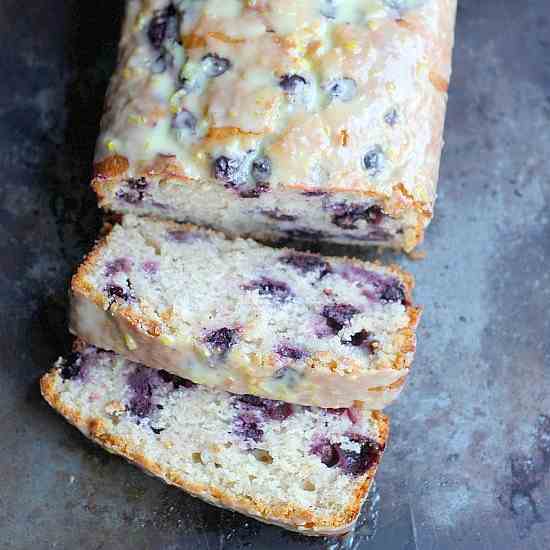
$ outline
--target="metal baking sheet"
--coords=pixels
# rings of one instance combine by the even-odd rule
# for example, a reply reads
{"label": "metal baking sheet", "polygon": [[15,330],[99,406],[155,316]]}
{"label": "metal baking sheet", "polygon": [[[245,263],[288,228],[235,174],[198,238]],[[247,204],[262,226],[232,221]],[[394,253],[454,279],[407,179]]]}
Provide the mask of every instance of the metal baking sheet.
{"label": "metal baking sheet", "polygon": [[352,548],[374,550],[547,550],[550,546],[550,230],[550,3],[545,0],[460,0],[455,51],[437,215],[423,248],[428,254],[422,262],[396,258],[417,275],[417,301],[425,306],[415,365],[402,399],[389,409],[393,420],[391,439],[366,515],[367,521],[355,538],[342,541],[305,538],[208,506],[143,474],[127,463],[96,448],[49,409],[39,396],[37,378],[70,343],[66,330],[66,295],[69,276],[97,234],[100,218],[87,183],[105,88],[114,66],[123,2],[110,0],[3,0],[0,4],[0,170],[0,391],[0,549],[15,549],[245,549]]}

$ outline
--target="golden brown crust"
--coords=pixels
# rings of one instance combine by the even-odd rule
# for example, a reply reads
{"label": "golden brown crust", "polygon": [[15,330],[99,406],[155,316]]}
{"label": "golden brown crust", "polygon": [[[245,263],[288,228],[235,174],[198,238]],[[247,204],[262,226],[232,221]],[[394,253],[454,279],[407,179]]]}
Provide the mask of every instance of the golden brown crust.
{"label": "golden brown crust", "polygon": [[[378,462],[370,468],[364,481],[352,495],[350,504],[341,512],[335,516],[318,516],[309,510],[290,504],[272,506],[252,497],[235,497],[215,487],[195,483],[181,476],[178,471],[167,469],[142,454],[138,446],[110,433],[104,422],[99,418],[84,419],[78,410],[64,404],[56,390],[57,369],[54,368],[40,379],[41,392],[45,400],[64,417],[84,434],[110,452],[121,456],[161,478],[167,483],[174,485],[212,504],[237,511],[259,520],[310,535],[336,534],[346,532],[351,528],[359,513],[363,500],[367,494],[377,469]],[[381,413],[375,411],[375,419],[377,423],[379,436],[377,441],[383,453],[389,432],[389,419]]]}

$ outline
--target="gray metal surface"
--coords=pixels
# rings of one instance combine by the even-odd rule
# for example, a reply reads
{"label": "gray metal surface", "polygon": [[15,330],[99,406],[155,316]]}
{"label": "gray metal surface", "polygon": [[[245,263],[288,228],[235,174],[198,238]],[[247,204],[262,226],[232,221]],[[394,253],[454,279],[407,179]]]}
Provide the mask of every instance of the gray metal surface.
{"label": "gray metal surface", "polygon": [[[429,256],[422,262],[403,261],[417,276],[417,300],[425,306],[414,370],[402,399],[391,408],[393,423],[391,443],[380,470],[376,503],[370,515],[377,531],[370,541],[361,533],[352,544],[372,550],[489,550],[550,548],[550,225],[550,3],[546,0],[461,0],[459,8],[456,46],[437,214],[424,247]],[[40,398],[36,379],[69,344],[65,314],[67,281],[73,269],[96,235],[100,217],[86,184],[106,81],[113,67],[122,2],[69,0],[5,1],[0,2],[0,173],[0,518],[0,549],[153,549],[324,548],[331,543],[293,535],[211,507],[146,476],[130,465],[97,449],[51,411]]]}

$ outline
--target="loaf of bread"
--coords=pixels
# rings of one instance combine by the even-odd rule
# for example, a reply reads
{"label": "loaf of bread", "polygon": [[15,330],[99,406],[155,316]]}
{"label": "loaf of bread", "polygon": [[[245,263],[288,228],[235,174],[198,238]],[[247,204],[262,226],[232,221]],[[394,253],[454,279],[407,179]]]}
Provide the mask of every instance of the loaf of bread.
{"label": "loaf of bread", "polygon": [[118,69],[111,82],[96,153],[93,185],[103,208],[121,213],[146,214],[212,227],[233,236],[252,236],[263,240],[298,239],[365,245],[385,245],[409,251],[420,242],[433,213],[449,77],[456,0],[226,0],[129,0],[120,48]]}
{"label": "loaf of bread", "polygon": [[192,226],[131,216],[126,216],[92,251],[74,277],[71,290],[71,331],[93,345],[114,351],[150,367],[164,369],[195,382],[239,394],[249,394],[306,405],[329,407],[348,407],[358,400],[377,410],[396,398],[407,376],[415,347],[415,332],[420,310],[411,305],[412,277],[397,268],[343,258],[329,258],[288,249],[274,249],[246,239],[231,240],[220,233]]}
{"label": "loaf of bread", "polygon": [[239,396],[199,386],[161,370],[150,369],[124,359],[118,355],[79,343],[78,350],[42,378],[41,383],[42,394],[51,405],[88,437],[111,452],[122,456],[165,481],[215,505],[235,510],[260,520],[311,535],[334,534],[347,531],[352,527],[371,483],[386,443],[389,422],[384,415],[356,407],[352,409],[323,409],[304,407],[248,396]]}

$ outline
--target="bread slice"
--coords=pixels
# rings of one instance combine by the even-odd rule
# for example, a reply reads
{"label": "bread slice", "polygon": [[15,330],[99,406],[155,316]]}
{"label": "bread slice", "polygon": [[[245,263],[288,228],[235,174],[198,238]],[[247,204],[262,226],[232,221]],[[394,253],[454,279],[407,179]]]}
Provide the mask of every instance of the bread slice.
{"label": "bread slice", "polygon": [[389,420],[379,412],[371,412],[360,408],[333,410],[305,407],[247,396],[240,396],[199,386],[161,370],[146,368],[111,352],[106,352],[79,342],[75,353],[65,360],[61,359],[41,380],[41,391],[47,402],[85,435],[112,453],[120,455],[163,480],[215,505],[237,511],[263,521],[311,535],[335,534],[347,531],[352,527],[368,491],[386,443]]}
{"label": "bread slice", "polygon": [[194,382],[240,394],[249,394],[306,405],[329,407],[348,407],[358,400],[375,410],[381,408],[398,396],[409,368],[415,347],[415,330],[420,310],[411,306],[412,278],[398,269],[344,258],[327,258],[286,249],[273,249],[249,240],[231,240],[218,233],[192,226],[128,216],[101,241],[87,258],[73,279],[70,326],[73,333],[101,348],[115,351],[135,361],[190,379]]}
{"label": "bread slice", "polygon": [[153,215],[217,228],[233,236],[251,236],[264,239],[298,238],[347,244],[388,246],[410,250],[422,240],[425,228],[433,216],[451,61],[456,0],[380,0],[358,1],[301,0],[295,9],[288,9],[288,0],[235,1],[130,0],[120,43],[119,65],[110,86],[96,150],[93,185],[102,207],[115,212]]}

